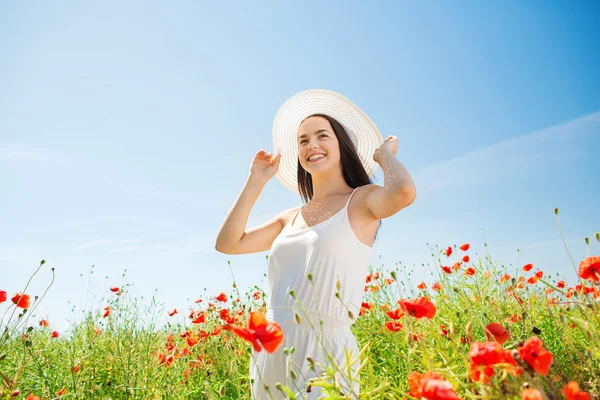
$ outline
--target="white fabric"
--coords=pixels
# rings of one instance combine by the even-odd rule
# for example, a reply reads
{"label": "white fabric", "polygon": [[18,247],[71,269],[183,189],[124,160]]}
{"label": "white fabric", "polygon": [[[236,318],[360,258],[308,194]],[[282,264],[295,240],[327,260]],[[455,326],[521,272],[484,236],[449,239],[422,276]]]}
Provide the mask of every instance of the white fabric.
{"label": "white fabric", "polygon": [[292,96],[281,105],[274,119],[272,133],[274,154],[282,154],[276,178],[288,189],[298,192],[297,176],[298,156],[298,130],[302,121],[309,116],[315,114],[322,114],[332,117],[342,125],[353,143],[368,176],[372,178],[378,165],[372,158],[374,152],[384,141],[381,133],[372,120],[357,106],[344,96],[334,91],[323,89],[312,89],[302,91]]}
{"label": "white fabric", "polygon": [[[252,398],[257,400],[270,399],[285,399],[284,395],[274,387],[277,382],[287,385],[300,398],[316,399],[320,394],[320,387],[313,387],[310,393],[305,392],[305,382],[321,373],[321,363],[329,364],[325,349],[332,354],[341,369],[346,364],[344,349],[352,350],[352,358],[357,358],[359,350],[354,336],[350,330],[353,321],[348,314],[349,310],[357,319],[362,304],[366,277],[373,248],[358,240],[349,223],[347,210],[355,188],[343,209],[330,218],[314,226],[302,229],[291,226],[293,222],[285,226],[272,245],[268,271],[269,291],[269,301],[267,307],[267,319],[279,323],[284,333],[284,342],[276,352],[272,353],[252,351],[250,363],[250,377],[255,380],[252,389]],[[284,348],[293,346],[296,351],[289,357],[284,354]],[[315,361],[316,373],[310,369],[307,356]],[[340,283],[340,299],[336,298],[336,280]],[[298,377],[293,381],[288,371],[291,367]],[[269,397],[262,386],[267,384],[273,397]],[[294,320],[294,310],[301,318],[301,325]],[[355,382],[352,388],[355,394],[359,392],[359,384]],[[343,393],[350,393],[342,378]],[[290,290],[294,290],[298,304],[290,295]],[[359,359],[353,365],[354,371],[360,365]],[[310,272],[313,276],[312,285],[307,277]],[[322,329],[319,320],[323,320]]]}

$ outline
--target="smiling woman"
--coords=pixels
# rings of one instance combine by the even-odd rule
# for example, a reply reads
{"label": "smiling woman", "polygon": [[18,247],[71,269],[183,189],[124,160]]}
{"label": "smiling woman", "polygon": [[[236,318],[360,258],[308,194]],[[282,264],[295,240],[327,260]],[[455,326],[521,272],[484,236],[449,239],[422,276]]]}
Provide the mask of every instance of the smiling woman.
{"label": "smiling woman", "polygon": [[[364,281],[372,254],[372,246],[382,219],[393,215],[414,201],[416,190],[409,174],[395,156],[398,146],[396,137],[390,136],[384,141],[374,123],[356,106],[343,96],[327,90],[307,90],[292,97],[283,104],[276,115],[273,128],[274,149],[277,155],[261,150],[254,157],[246,185],[226,217],[217,236],[216,249],[226,254],[241,254],[270,250],[268,273],[269,293],[266,318],[281,327],[284,337],[282,347],[268,354],[253,347],[250,369],[253,399],[283,398],[284,385],[297,395],[316,398],[321,394],[318,385],[311,386],[333,360],[336,381],[342,393],[356,395],[360,389],[359,377],[345,374],[347,364],[355,373],[360,364],[358,344],[350,329],[360,311],[364,290]],[[263,187],[275,174],[284,186],[300,194],[304,206],[287,210],[260,226],[246,230],[248,216]],[[384,170],[384,187],[370,181],[378,164]]]}

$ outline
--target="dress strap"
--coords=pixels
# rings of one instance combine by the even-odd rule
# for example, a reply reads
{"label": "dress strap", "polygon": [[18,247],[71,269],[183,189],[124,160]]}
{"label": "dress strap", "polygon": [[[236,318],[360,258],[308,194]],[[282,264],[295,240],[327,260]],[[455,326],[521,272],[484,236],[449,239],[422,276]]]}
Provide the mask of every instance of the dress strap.
{"label": "dress strap", "polygon": [[347,202],[344,208],[347,208],[349,204],[351,199],[358,188],[358,187],[354,189],[349,198],[347,201]]}

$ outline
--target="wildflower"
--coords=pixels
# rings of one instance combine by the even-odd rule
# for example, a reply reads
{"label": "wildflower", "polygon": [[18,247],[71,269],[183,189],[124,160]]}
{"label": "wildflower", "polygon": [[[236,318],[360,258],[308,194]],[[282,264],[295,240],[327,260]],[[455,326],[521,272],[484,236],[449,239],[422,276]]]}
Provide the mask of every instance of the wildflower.
{"label": "wildflower", "polygon": [[579,386],[577,382],[573,381],[567,383],[562,390],[562,392],[566,400],[591,400],[590,395],[586,392],[581,391]]}
{"label": "wildflower", "polygon": [[0,303],[2,303],[6,301],[7,299],[7,292],[2,290],[0,290]]}
{"label": "wildflower", "polygon": [[224,293],[220,293],[216,298],[215,296],[215,300],[222,302],[227,302],[227,295]]}
{"label": "wildflower", "polygon": [[110,306],[107,306],[104,308],[105,312],[103,315],[103,318],[105,318],[112,314],[111,313],[112,310]]}
{"label": "wildflower", "polygon": [[387,321],[385,324],[385,325],[389,331],[397,332],[401,330],[402,329],[402,325],[401,324],[394,321]]}
{"label": "wildflower", "polygon": [[505,274],[505,275],[501,277],[499,281],[500,281],[500,283],[506,282],[507,281],[511,279],[511,276],[507,274]]}
{"label": "wildflower", "polygon": [[469,242],[464,244],[459,247],[462,251],[468,251],[468,250],[470,246]]}
{"label": "wildflower", "polygon": [[26,399],[27,400],[40,400],[40,398],[39,397],[32,394],[29,394]]}
{"label": "wildflower", "polygon": [[67,393],[67,390],[64,386],[60,391],[56,392],[56,396],[61,396]]}
{"label": "wildflower", "polygon": [[370,283],[373,277],[372,273],[368,274],[370,275],[367,275],[366,280],[365,278],[366,283]]}
{"label": "wildflower", "polygon": [[523,346],[518,347],[519,357],[532,367],[536,371],[543,375],[547,375],[550,367],[553,361],[553,356],[551,352],[543,348],[543,343],[538,337],[532,337],[525,342]]}
{"label": "wildflower", "polygon": [[51,334],[51,337],[55,338],[59,337],[59,332],[55,331],[54,330]]}
{"label": "wildflower", "polygon": [[174,357],[171,353],[167,355],[161,352],[158,356],[159,361],[159,365],[165,364],[167,367],[171,366],[174,361]]}
{"label": "wildflower", "polygon": [[533,276],[529,278],[528,277],[527,283],[532,285],[536,283],[539,279],[537,276],[538,275],[535,275]]}
{"label": "wildflower", "polygon": [[522,267],[523,271],[525,271],[525,272],[529,271],[533,268],[533,264],[527,264]]}
{"label": "wildflower", "polygon": [[195,338],[191,336],[190,336],[186,338],[187,343],[189,347],[191,347],[195,346],[198,342],[199,341]]}
{"label": "wildflower", "polygon": [[484,272],[483,277],[484,279],[488,279],[489,278],[491,274],[489,270],[488,270]]}
{"label": "wildflower", "polygon": [[460,400],[455,391],[452,384],[439,375],[433,372],[419,373],[414,371],[409,374],[408,379],[410,393],[410,396],[420,399],[435,400]]}
{"label": "wildflower", "polygon": [[442,269],[445,273],[450,274],[452,273],[452,270],[447,266],[442,266]]}
{"label": "wildflower", "polygon": [[505,343],[509,339],[510,335],[501,324],[493,322],[486,325],[486,336],[489,341],[493,337],[501,345]]}
{"label": "wildflower", "polygon": [[401,309],[399,306],[396,310],[392,311],[386,311],[386,314],[391,318],[397,320],[401,318],[404,314],[401,310]]}
{"label": "wildflower", "polygon": [[76,373],[80,372],[81,368],[80,364],[76,365],[72,367],[70,368],[72,369],[70,369],[72,373]]}
{"label": "wildflower", "polygon": [[580,263],[578,271],[579,276],[583,279],[587,279],[592,280],[597,282],[600,281],[600,256],[590,256],[585,259]]}
{"label": "wildflower", "polygon": [[115,293],[118,293],[120,290],[120,288],[115,286],[113,286],[109,288],[110,290],[111,291]]}
{"label": "wildflower", "polygon": [[436,312],[436,306],[426,297],[419,297],[419,298],[408,300],[399,300],[398,302],[404,311],[415,318],[419,319],[425,317],[429,319],[433,318]]}
{"label": "wildflower", "polygon": [[198,311],[192,311],[192,312],[190,315],[193,324],[197,324],[202,323],[206,321],[206,315],[204,312]]}
{"label": "wildflower", "polygon": [[475,269],[473,267],[469,267],[465,272],[465,275],[471,276],[475,274]]}
{"label": "wildflower", "polygon": [[361,307],[366,309],[369,310],[373,307],[372,306],[370,303],[366,302],[362,302]]}
{"label": "wildflower", "polygon": [[283,342],[284,335],[280,326],[275,322],[267,321],[264,315],[256,310],[250,313],[247,328],[235,325],[230,325],[229,329],[234,333],[243,339],[251,342],[255,351],[260,351],[263,349],[270,353],[275,352]]}
{"label": "wildflower", "polygon": [[450,256],[452,253],[452,247],[448,246],[446,250],[445,249],[445,254],[447,257],[451,257]]}
{"label": "wildflower", "polygon": [[30,307],[30,296],[27,294],[25,294],[18,292],[16,293],[15,293],[11,299],[11,300],[16,306],[20,308],[27,309]]}
{"label": "wildflower", "polygon": [[455,262],[457,263],[453,264],[452,269],[456,271],[460,269],[461,267],[461,262]]}
{"label": "wildflower", "polygon": [[255,291],[253,294],[254,299],[256,300],[260,300],[261,296],[261,292],[259,291]]}
{"label": "wildflower", "polygon": [[39,325],[44,327],[48,327],[48,325],[49,325],[47,320],[43,319],[42,318],[39,322]]}
{"label": "wildflower", "polygon": [[435,282],[432,286],[432,290],[436,291],[440,291],[441,289],[441,287],[439,283]]}
{"label": "wildflower", "polygon": [[384,282],[385,285],[389,285],[393,283],[394,281],[394,279],[390,278],[386,278],[385,277]]}
{"label": "wildflower", "polygon": [[199,298],[200,299],[197,299],[193,302],[197,303],[201,303],[203,300]]}
{"label": "wildflower", "polygon": [[421,290],[426,289],[426,287],[427,287],[425,282],[422,282],[416,287]]}
{"label": "wildflower", "polygon": [[462,259],[462,260],[464,263],[468,263],[470,260],[469,256],[467,255],[465,255]]}
{"label": "wildflower", "polygon": [[173,309],[173,310],[168,312],[168,315],[171,317],[176,314],[178,313],[177,309]]}
{"label": "wildflower", "polygon": [[543,277],[543,271],[539,270],[541,271],[537,271],[535,274],[535,275],[538,279]]}
{"label": "wildflower", "polygon": [[539,390],[531,388],[524,388],[522,392],[522,399],[525,400],[543,400],[542,394]]}
{"label": "wildflower", "polygon": [[380,290],[380,285],[376,285],[374,286],[370,286],[369,289],[370,292],[373,293]]}

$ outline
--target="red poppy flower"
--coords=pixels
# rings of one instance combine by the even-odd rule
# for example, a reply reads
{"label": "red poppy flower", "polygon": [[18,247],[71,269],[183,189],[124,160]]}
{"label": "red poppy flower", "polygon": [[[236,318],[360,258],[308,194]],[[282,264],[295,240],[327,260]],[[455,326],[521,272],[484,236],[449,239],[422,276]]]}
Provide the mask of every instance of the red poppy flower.
{"label": "red poppy flower", "polygon": [[393,283],[394,281],[394,279],[390,278],[385,278],[384,280],[384,284],[389,285]]}
{"label": "red poppy flower", "polygon": [[172,309],[174,310],[168,312],[168,315],[171,317],[179,312],[175,309]]}
{"label": "red poppy flower", "polygon": [[583,279],[587,279],[592,280],[597,282],[600,281],[600,256],[590,256],[585,259],[580,263],[578,271],[579,276]]}
{"label": "red poppy flower", "polygon": [[27,398],[25,399],[28,400],[39,400],[41,399],[37,396],[32,395],[34,394],[29,394]]}
{"label": "red poppy flower", "polygon": [[408,379],[410,394],[411,396],[419,399],[434,400],[460,400],[460,399],[455,392],[453,386],[439,375],[433,372],[418,373],[414,371],[409,374]]}
{"label": "red poppy flower", "polygon": [[491,340],[492,336],[501,345],[505,343],[509,339],[510,335],[501,324],[493,322],[486,326],[487,331],[485,332],[488,340]]}
{"label": "red poppy flower", "polygon": [[472,267],[470,267],[466,269],[465,274],[466,275],[471,276],[475,274],[475,269]]}
{"label": "red poppy flower", "polygon": [[275,352],[283,342],[284,336],[282,329],[276,322],[267,321],[266,317],[260,312],[254,311],[250,313],[247,328],[235,325],[230,325],[230,330],[243,339],[251,342],[255,351],[261,351],[262,348],[271,353]]}
{"label": "red poppy flower", "polygon": [[472,364],[477,366],[498,364],[504,360],[504,350],[499,342],[487,342],[483,343],[477,342],[472,343],[471,348],[469,352],[469,356]]}
{"label": "red poppy flower", "polygon": [[450,274],[452,273],[452,270],[447,266],[442,266],[442,269],[445,273]]}
{"label": "red poppy flower", "polygon": [[547,375],[550,367],[553,361],[553,356],[551,352],[543,348],[543,343],[538,337],[532,337],[525,342],[523,346],[518,347],[519,357],[526,362],[536,371],[543,375]]}
{"label": "red poppy flower", "polygon": [[113,286],[113,287],[108,288],[111,289],[109,290],[115,293],[119,292],[120,288],[118,287]]}
{"label": "red poppy flower", "polygon": [[30,296],[27,294],[25,294],[18,292],[16,293],[15,293],[11,299],[11,300],[16,306],[20,308],[27,309],[30,307]]}
{"label": "red poppy flower", "polygon": [[499,281],[502,283],[507,281],[511,279],[511,276],[507,274],[505,274],[505,275],[501,277]]}
{"label": "red poppy flower", "polygon": [[365,280],[366,283],[370,283],[373,277],[372,273],[371,273],[368,275],[367,276]]}
{"label": "red poppy flower", "polygon": [[197,299],[193,302],[197,303],[201,303],[203,300],[199,298],[200,299]]}
{"label": "red poppy flower", "polygon": [[110,306],[107,306],[104,308],[105,312],[103,315],[103,319],[104,318],[108,317],[111,313],[112,310]]}
{"label": "red poppy flower", "polygon": [[62,396],[67,393],[67,389],[63,387],[64,388],[57,392],[56,391],[56,396]]}
{"label": "red poppy flower", "polygon": [[467,255],[465,255],[462,259],[462,260],[464,263],[468,263],[470,260],[469,256]]}
{"label": "red poppy flower", "polygon": [[367,302],[362,302],[361,307],[366,309],[369,310],[372,308],[372,305]]}
{"label": "red poppy flower", "polygon": [[386,328],[391,331],[396,332],[400,331],[402,329],[402,325],[401,324],[394,321],[387,321],[385,324]]}
{"label": "red poppy flower", "polygon": [[51,337],[55,338],[59,337],[59,332],[55,331],[54,330],[51,334]]}
{"label": "red poppy flower", "polygon": [[397,320],[401,318],[404,314],[401,310],[401,309],[399,306],[396,310],[390,311],[386,311],[386,314],[391,318]]}
{"label": "red poppy flower", "polygon": [[225,293],[221,293],[214,299],[221,302],[227,302],[227,295]]}
{"label": "red poppy flower", "polygon": [[2,303],[6,301],[7,299],[7,292],[2,290],[0,290],[0,303]]}
{"label": "red poppy flower", "polygon": [[460,269],[461,267],[461,262],[456,262],[452,267],[452,269],[456,271]]}
{"label": "red poppy flower", "polygon": [[540,391],[536,389],[530,388],[524,388],[522,394],[522,399],[525,400],[543,400],[543,398]]}
{"label": "red poppy flower", "polygon": [[459,247],[460,249],[460,250],[464,251],[468,251],[468,250],[470,246],[470,245],[471,244],[467,243],[465,244],[464,244]]}
{"label": "red poppy flower", "polygon": [[523,271],[527,272],[528,271],[532,269],[533,268],[533,264],[527,264],[522,267]]}
{"label": "red poppy flower", "polygon": [[564,281],[562,280],[561,280],[557,282],[557,287],[560,288],[565,288],[566,285]]}
{"label": "red poppy flower", "polygon": [[450,257],[450,256],[452,253],[452,247],[448,246],[446,250],[445,251],[446,256],[449,257]]}
{"label": "red poppy flower", "polygon": [[190,336],[191,337],[187,337],[186,340],[189,347],[191,347],[195,346],[198,342],[199,341],[195,338]]}
{"label": "red poppy flower", "polygon": [[441,287],[439,283],[435,282],[432,286],[432,290],[439,291],[441,290]]}
{"label": "red poppy flower", "polygon": [[193,313],[189,316],[192,318],[192,322],[193,324],[197,324],[202,323],[206,321],[206,315],[204,312],[198,311],[194,311],[196,312],[191,312]]}
{"label": "red poppy flower", "polygon": [[74,366],[70,369],[72,373],[76,373],[80,372],[81,368],[82,367],[78,364]]}
{"label": "red poppy flower", "polygon": [[591,400],[590,395],[586,392],[582,392],[577,382],[572,381],[563,386],[562,392],[566,400]]}
{"label": "red poppy flower", "polygon": [[42,319],[39,321],[39,325],[44,327],[48,327],[48,321],[44,319]]}
{"label": "red poppy flower", "polygon": [[417,288],[422,290],[425,289],[427,288],[425,287],[427,287],[425,282],[420,283],[417,287]]}
{"label": "red poppy flower", "polygon": [[536,277],[538,278],[542,278],[543,276],[543,271],[539,270],[541,271],[537,271],[535,274]]}
{"label": "red poppy flower", "polygon": [[419,298],[407,300],[399,300],[398,302],[404,311],[408,314],[418,319],[425,317],[429,319],[433,318],[436,312],[436,306],[426,297],[419,297]]}
{"label": "red poppy flower", "polygon": [[536,283],[539,279],[535,274],[534,276],[533,276],[529,278],[528,277],[527,283],[532,285]]}

